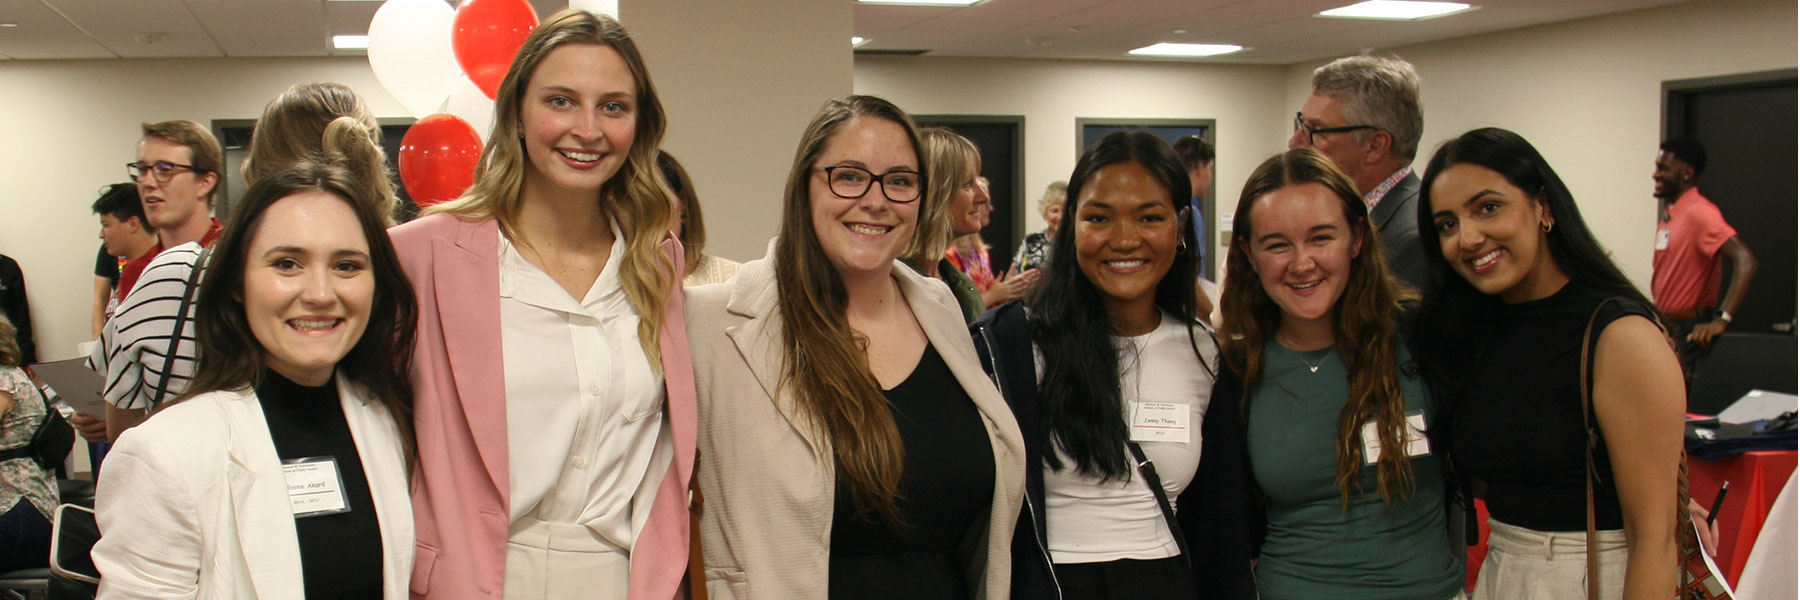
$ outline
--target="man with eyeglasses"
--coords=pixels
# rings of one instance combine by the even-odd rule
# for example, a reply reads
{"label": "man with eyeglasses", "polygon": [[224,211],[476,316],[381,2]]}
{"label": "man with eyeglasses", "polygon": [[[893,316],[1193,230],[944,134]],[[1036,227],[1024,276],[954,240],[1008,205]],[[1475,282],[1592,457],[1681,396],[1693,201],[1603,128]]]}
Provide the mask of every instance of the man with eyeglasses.
{"label": "man with eyeglasses", "polygon": [[194,369],[192,306],[180,332],[175,331],[177,312],[191,294],[190,277],[203,247],[210,246],[222,230],[220,222],[211,215],[222,170],[222,148],[206,127],[191,121],[177,120],[144,124],[136,161],[126,165],[126,172],[135,182],[147,219],[156,230],[159,244],[138,260],[150,260],[136,284],[106,324],[89,363],[106,375],[104,396],[108,404],[106,421],[97,422],[81,414],[70,420],[91,442],[117,438],[123,431],[141,422],[154,405],[181,394]]}
{"label": "man with eyeglasses", "polygon": [[1422,132],[1422,109],[1419,79],[1412,65],[1400,59],[1361,55],[1338,59],[1313,71],[1312,92],[1296,115],[1294,132],[1288,142],[1289,149],[1313,148],[1326,156],[1354,182],[1369,209],[1370,218],[1380,233],[1391,272],[1416,288],[1424,283],[1425,264],[1416,212],[1421,180],[1411,170]]}

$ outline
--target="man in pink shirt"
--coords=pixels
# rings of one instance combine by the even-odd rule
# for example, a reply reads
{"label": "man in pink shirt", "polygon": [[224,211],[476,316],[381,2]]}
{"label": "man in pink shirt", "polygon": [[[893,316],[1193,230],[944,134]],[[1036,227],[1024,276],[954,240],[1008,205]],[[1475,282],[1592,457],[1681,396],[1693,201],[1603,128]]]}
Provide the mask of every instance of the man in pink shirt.
{"label": "man in pink shirt", "polygon": [[[1706,167],[1706,150],[1697,140],[1673,138],[1663,143],[1655,162],[1654,182],[1661,209],[1657,224],[1651,290],[1654,301],[1671,324],[1670,335],[1676,342],[1683,365],[1690,382],[1697,362],[1708,353],[1714,340],[1724,331],[1746,295],[1758,264],[1753,254],[1724,219],[1717,206],[1699,193],[1696,180]],[[1733,265],[1731,284],[1720,304],[1719,290],[1723,266],[1721,260],[1729,258]]]}

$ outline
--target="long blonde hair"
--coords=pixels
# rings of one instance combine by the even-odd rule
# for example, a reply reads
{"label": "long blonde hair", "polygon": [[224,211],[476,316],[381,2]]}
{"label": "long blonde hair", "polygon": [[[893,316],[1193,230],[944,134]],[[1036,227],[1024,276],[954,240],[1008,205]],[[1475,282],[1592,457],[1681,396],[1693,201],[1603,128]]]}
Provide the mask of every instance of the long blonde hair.
{"label": "long blonde hair", "polygon": [[921,207],[917,226],[920,232],[903,252],[902,256],[916,261],[920,267],[927,267],[943,258],[952,241],[952,217],[949,213],[950,199],[966,185],[973,185],[980,170],[980,155],[973,142],[944,127],[925,127],[918,130],[921,166],[927,181],[927,204]]}
{"label": "long blonde hair", "polygon": [[1281,324],[1281,309],[1268,295],[1250,261],[1248,246],[1252,232],[1252,206],[1260,198],[1279,189],[1318,182],[1333,192],[1350,227],[1360,233],[1361,245],[1351,262],[1347,285],[1331,312],[1336,348],[1348,371],[1348,395],[1341,408],[1335,440],[1337,466],[1335,482],[1346,504],[1353,487],[1362,492],[1359,477],[1363,462],[1358,429],[1371,418],[1376,420],[1381,451],[1377,464],[1379,492],[1388,505],[1410,496],[1416,485],[1409,455],[1403,450],[1407,426],[1396,353],[1402,344],[1399,331],[1400,301],[1408,292],[1389,272],[1378,232],[1370,226],[1366,208],[1351,181],[1324,156],[1313,149],[1296,149],[1268,158],[1254,171],[1244,187],[1235,212],[1222,310],[1221,351],[1225,363],[1242,378],[1247,390],[1261,381],[1263,348]]}
{"label": "long blonde hair", "polygon": [[517,227],[526,162],[520,128],[522,98],[536,69],[553,50],[566,44],[592,44],[612,48],[622,57],[632,75],[637,92],[635,137],[620,171],[603,184],[596,199],[623,231],[627,242],[620,270],[623,289],[640,319],[638,338],[653,367],[660,365],[659,332],[666,317],[664,302],[672,281],[679,280],[679,269],[661,252],[661,242],[670,237],[671,193],[656,169],[655,155],[666,128],[666,115],[652,83],[645,63],[629,34],[619,22],[611,17],[571,8],[558,13],[535,29],[522,44],[498,91],[492,130],[471,186],[460,198],[428,208],[425,214],[448,213],[467,220],[495,219],[507,238],[529,244]]}

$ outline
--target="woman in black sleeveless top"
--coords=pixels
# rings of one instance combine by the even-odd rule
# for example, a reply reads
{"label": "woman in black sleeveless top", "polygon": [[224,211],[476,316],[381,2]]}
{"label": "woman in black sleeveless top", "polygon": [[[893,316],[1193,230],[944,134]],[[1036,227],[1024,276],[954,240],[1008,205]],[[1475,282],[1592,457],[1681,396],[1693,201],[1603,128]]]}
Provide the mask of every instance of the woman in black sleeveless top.
{"label": "woman in black sleeveless top", "polygon": [[[1595,550],[1602,598],[1667,598],[1676,585],[1675,501],[1685,398],[1680,369],[1651,305],[1608,258],[1585,225],[1566,186],[1530,144],[1512,132],[1489,128],[1469,132],[1439,148],[1426,170],[1419,213],[1421,228],[1437,232],[1422,239],[1432,271],[1420,316],[1421,353],[1452,397],[1452,454],[1463,474],[1486,500],[1491,514],[1490,552],[1481,569],[1474,598],[1584,598],[1587,572],[1586,422],[1598,430],[1594,481]],[[1584,355],[1592,400],[1585,419],[1582,395]],[[1592,315],[1592,337],[1582,339]]]}

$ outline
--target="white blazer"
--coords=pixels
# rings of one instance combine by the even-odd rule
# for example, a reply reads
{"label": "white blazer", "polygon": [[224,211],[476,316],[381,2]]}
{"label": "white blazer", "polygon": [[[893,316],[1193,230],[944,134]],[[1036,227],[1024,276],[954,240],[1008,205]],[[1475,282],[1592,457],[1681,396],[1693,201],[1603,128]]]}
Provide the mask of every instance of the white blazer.
{"label": "white blazer", "polygon": [[[211,392],[171,406],[122,435],[107,457],[97,488],[96,514],[102,537],[91,553],[101,576],[99,598],[304,599],[301,557],[284,475],[260,405],[251,390]],[[398,431],[386,408],[340,377],[338,383],[346,420],[359,453],[377,515],[383,547],[383,599],[406,600],[413,562],[414,528],[403,451]]]}

